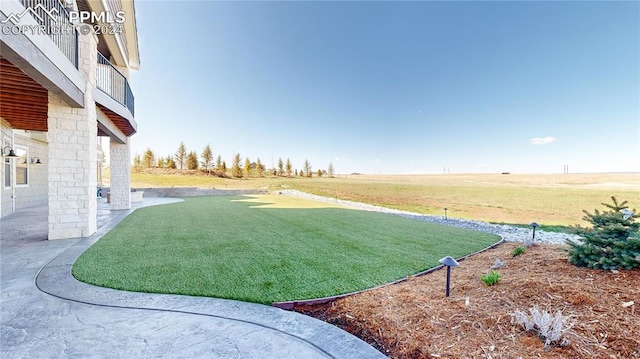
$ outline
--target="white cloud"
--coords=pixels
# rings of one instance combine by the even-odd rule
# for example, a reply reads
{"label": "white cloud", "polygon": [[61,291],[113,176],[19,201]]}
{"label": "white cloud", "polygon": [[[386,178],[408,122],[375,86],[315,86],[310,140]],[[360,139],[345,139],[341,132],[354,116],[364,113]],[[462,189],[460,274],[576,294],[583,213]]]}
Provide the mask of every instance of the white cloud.
{"label": "white cloud", "polygon": [[545,145],[556,141],[556,138],[554,137],[549,136],[547,137],[536,137],[529,140],[529,143],[535,145]]}
{"label": "white cloud", "polygon": [[335,159],[337,161],[345,161],[349,160],[349,158],[342,156],[336,156]]}

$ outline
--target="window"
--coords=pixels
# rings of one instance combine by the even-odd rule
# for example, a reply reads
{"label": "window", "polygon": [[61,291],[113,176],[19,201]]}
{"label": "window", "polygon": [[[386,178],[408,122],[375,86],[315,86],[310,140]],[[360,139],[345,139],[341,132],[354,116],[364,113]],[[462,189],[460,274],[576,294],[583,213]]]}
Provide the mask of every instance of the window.
{"label": "window", "polygon": [[16,186],[25,185],[29,185],[29,161],[28,152],[26,148],[22,148],[16,147],[16,152],[17,158],[15,158],[16,182]]}
{"label": "window", "polygon": [[11,163],[11,159],[9,158],[5,158],[4,161],[4,187],[10,187],[11,185],[11,181],[12,173],[11,169],[12,169]]}

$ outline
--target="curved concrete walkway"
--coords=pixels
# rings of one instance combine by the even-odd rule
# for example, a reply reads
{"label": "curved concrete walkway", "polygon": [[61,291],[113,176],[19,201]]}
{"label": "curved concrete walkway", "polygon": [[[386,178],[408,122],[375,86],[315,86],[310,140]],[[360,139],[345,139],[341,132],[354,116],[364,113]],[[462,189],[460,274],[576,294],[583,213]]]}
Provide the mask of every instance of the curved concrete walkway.
{"label": "curved concrete walkway", "polygon": [[[12,218],[0,220],[0,285],[1,291],[0,314],[0,357],[7,358],[303,358],[386,358],[382,354],[364,342],[332,325],[297,313],[257,304],[211,298],[126,292],[94,286],[77,281],[71,274],[72,265],[80,254],[135,209],[102,215],[102,228],[93,236],[85,239],[46,241],[31,241],[7,236],[19,237],[10,222]],[[146,198],[140,206],[171,203],[172,199]]]}

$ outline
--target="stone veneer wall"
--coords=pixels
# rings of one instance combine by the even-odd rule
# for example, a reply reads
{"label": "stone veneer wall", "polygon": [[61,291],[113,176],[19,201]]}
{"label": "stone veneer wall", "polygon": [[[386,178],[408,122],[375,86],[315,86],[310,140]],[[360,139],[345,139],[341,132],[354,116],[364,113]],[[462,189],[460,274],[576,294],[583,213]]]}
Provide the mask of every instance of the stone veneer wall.
{"label": "stone veneer wall", "polygon": [[130,172],[130,138],[127,138],[127,143],[123,144],[117,142],[112,139],[110,143],[110,210],[123,210],[131,208],[131,195]]}
{"label": "stone veneer wall", "polygon": [[95,233],[97,229],[96,175],[97,171],[97,118],[95,101],[93,99],[93,90],[96,84],[97,50],[97,37],[93,34],[78,36],[79,54],[79,71],[86,80],[86,89],[84,95],[84,108],[71,108],[54,93],[49,92],[48,128],[49,142],[48,170],[49,184],[49,239],[85,237]]}

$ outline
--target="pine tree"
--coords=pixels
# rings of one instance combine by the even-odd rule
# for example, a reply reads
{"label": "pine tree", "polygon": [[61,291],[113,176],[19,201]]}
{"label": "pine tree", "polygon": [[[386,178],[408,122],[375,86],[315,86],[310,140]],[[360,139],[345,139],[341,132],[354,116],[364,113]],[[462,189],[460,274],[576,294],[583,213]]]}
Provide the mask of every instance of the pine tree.
{"label": "pine tree", "polygon": [[242,178],[243,176],[243,172],[240,164],[241,160],[240,154],[236,153],[234,156],[232,167],[232,176],[238,178]]}
{"label": "pine tree", "polygon": [[640,223],[635,221],[640,216],[629,209],[626,201],[619,203],[616,198],[612,197],[613,205],[601,203],[609,209],[602,212],[596,209],[593,214],[583,210],[586,215],[582,218],[593,226],[588,228],[577,226],[572,229],[574,233],[580,235],[583,239],[583,243],[576,243],[567,240],[569,257],[569,261],[578,266],[585,266],[591,268],[608,270],[621,268],[625,269],[640,268]]}
{"label": "pine tree", "polygon": [[292,173],[292,166],[291,162],[289,158],[287,158],[285,166],[286,175],[287,177],[291,177]]}
{"label": "pine tree", "polygon": [[175,154],[175,161],[179,169],[183,170],[185,166],[186,162],[187,152],[184,142],[181,142]]}
{"label": "pine tree", "polygon": [[187,169],[192,170],[197,170],[198,168],[198,156],[196,152],[192,151],[188,153],[187,158]]}
{"label": "pine tree", "polygon": [[207,145],[203,150],[201,156],[203,161],[202,162],[202,166],[203,164],[205,170],[207,170],[210,174],[210,168],[212,164],[213,158],[213,154],[211,148],[209,144],[207,144]]}
{"label": "pine tree", "polygon": [[281,158],[278,159],[277,170],[277,175],[279,176],[283,176],[284,174],[284,166],[283,162]]}
{"label": "pine tree", "polygon": [[244,162],[244,171],[245,177],[249,178],[250,177],[251,167],[251,162],[249,158],[247,157]]}
{"label": "pine tree", "polygon": [[256,169],[258,177],[263,177],[265,169],[264,165],[261,162],[259,158],[257,158],[256,165]]}
{"label": "pine tree", "polygon": [[222,160],[220,155],[218,155],[216,161],[215,170],[219,172],[222,172]]}
{"label": "pine tree", "polygon": [[303,167],[305,176],[310,177],[312,176],[312,167],[310,163],[306,158]]}
{"label": "pine tree", "polygon": [[153,152],[150,148],[147,148],[144,154],[142,161],[144,168],[151,168],[155,165],[156,161],[155,160],[155,156]]}
{"label": "pine tree", "polygon": [[136,154],[133,160],[133,167],[135,171],[139,171],[141,169],[142,165],[142,160],[140,155],[138,154]]}
{"label": "pine tree", "polygon": [[330,178],[333,178],[334,176],[334,167],[331,161],[327,169],[327,173]]}
{"label": "pine tree", "polygon": [[170,169],[176,169],[177,167],[175,162],[172,156],[170,155],[168,155],[166,161],[166,167]]}

